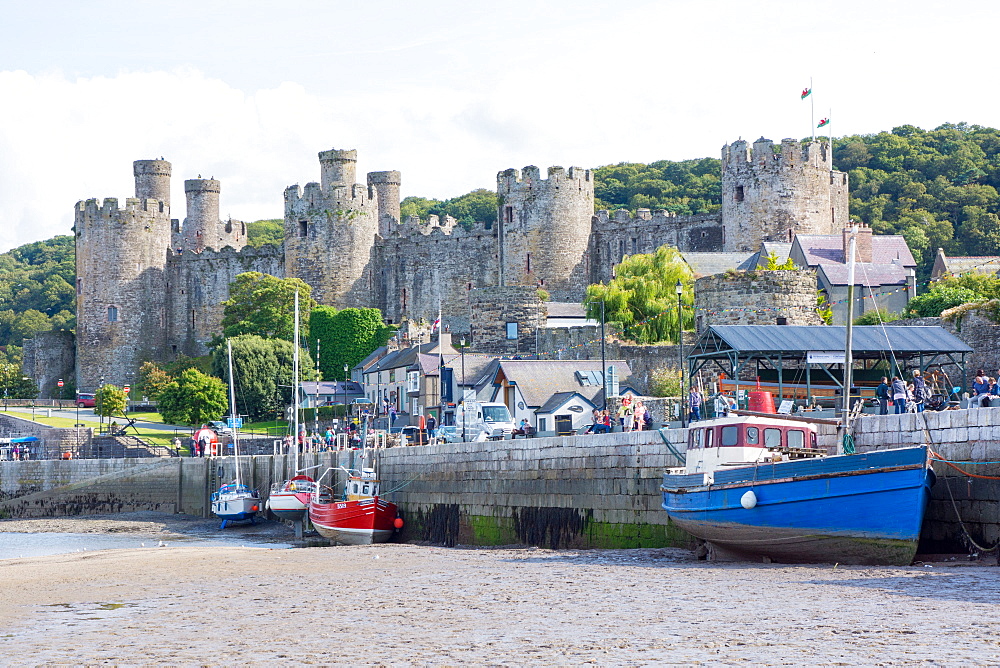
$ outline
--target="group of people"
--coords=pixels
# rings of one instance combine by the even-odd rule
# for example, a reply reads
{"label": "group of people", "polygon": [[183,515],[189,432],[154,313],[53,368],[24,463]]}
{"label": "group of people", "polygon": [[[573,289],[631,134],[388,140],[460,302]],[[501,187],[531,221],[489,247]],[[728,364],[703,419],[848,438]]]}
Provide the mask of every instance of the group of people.
{"label": "group of people", "polygon": [[997,378],[1000,377],[1000,370],[997,371],[997,377],[988,377],[983,369],[978,369],[977,374],[972,384],[972,391],[970,395],[970,407],[981,407],[1000,406],[1000,386],[997,382]]}
{"label": "group of people", "polygon": [[882,416],[888,414],[889,402],[893,404],[895,414],[899,414],[911,412],[923,412],[926,402],[930,399],[931,393],[919,369],[913,371],[912,381],[907,383],[899,376],[893,376],[890,382],[889,377],[882,377],[879,385],[874,392],[879,404],[879,411]]}

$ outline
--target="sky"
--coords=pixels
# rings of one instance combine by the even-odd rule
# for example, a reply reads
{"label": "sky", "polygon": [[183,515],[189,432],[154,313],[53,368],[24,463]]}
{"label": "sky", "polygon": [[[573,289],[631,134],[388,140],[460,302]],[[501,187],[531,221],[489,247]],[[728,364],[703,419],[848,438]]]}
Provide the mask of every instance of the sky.
{"label": "sky", "polygon": [[[829,115],[833,135],[870,134],[908,124],[930,129],[948,121],[1000,127],[1000,95],[995,84],[997,5],[989,2],[746,0],[574,0],[479,2],[474,0],[266,2],[262,1],[0,0],[0,251],[72,231],[74,203],[91,198],[134,196],[132,160],[164,157],[173,163],[172,216],[184,218],[183,179],[201,177],[221,180],[221,215],[247,221],[283,217],[283,189],[319,179],[318,151],[357,148],[359,182],[367,171],[401,170],[403,196],[450,198],[478,188],[495,189],[497,172],[513,166],[583,166],[718,156],[722,145],[737,139],[803,137],[811,134],[810,102],[815,102],[815,122]],[[812,79],[814,98],[801,102],[799,93]]]}

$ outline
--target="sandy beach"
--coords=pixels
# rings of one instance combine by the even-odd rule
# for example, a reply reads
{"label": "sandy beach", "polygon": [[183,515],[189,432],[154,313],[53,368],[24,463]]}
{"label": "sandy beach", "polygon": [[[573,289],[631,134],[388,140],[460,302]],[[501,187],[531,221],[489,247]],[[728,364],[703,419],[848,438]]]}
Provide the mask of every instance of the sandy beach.
{"label": "sandy beach", "polygon": [[[284,663],[379,665],[628,665],[693,663],[798,665],[989,664],[1000,662],[1000,621],[995,620],[998,568],[963,564],[887,568],[705,563],[680,549],[556,551],[529,548],[469,549],[398,544],[300,549],[176,546],[167,546],[0,560],[0,655],[6,665],[68,664],[217,665]],[[204,519],[148,516],[130,519],[91,518],[0,522],[2,531],[128,531],[154,539],[200,530]],[[264,527],[286,539],[284,526]]]}

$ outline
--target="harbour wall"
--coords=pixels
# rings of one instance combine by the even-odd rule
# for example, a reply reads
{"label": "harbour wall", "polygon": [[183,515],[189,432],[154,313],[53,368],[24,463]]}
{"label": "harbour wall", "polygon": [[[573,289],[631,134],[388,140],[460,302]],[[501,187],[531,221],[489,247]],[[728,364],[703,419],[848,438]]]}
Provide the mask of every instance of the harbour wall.
{"label": "harbour wall", "polygon": [[[652,547],[689,545],[690,537],[670,526],[660,506],[659,485],[663,469],[678,463],[657,431],[394,448],[377,451],[383,494],[398,504],[406,522],[400,539],[444,544],[495,545],[522,543],[555,547]],[[21,461],[0,463],[0,517],[37,517],[151,510],[208,516],[210,493],[235,475],[233,457],[219,458],[183,458]],[[263,455],[242,458],[242,475],[262,492],[291,475],[291,457]],[[356,451],[306,453],[300,457],[300,467],[356,467],[361,464]],[[665,432],[671,441],[680,442],[681,430]]]}
{"label": "harbour wall", "polygon": [[[690,538],[672,527],[660,507],[659,485],[663,469],[678,462],[657,432],[644,432],[395,448],[377,451],[384,495],[399,504],[406,523],[400,539],[451,545],[496,545],[520,543],[552,547],[649,547],[690,545]],[[178,458],[0,462],[0,517],[36,517],[151,510],[209,516],[209,497],[221,482],[233,479],[234,458]],[[856,423],[855,441],[859,451],[926,443],[943,458],[957,463],[958,469],[983,477],[971,477],[942,462],[933,463],[937,478],[922,532],[921,552],[975,551],[965,532],[979,545],[992,546],[1000,540],[1000,479],[1000,446],[1000,407],[968,410],[865,417]],[[242,458],[242,474],[265,494],[272,483],[291,477],[291,457],[262,455]],[[301,456],[300,467],[355,467],[360,464],[355,451],[308,453]],[[832,452],[837,442],[835,427],[820,425],[819,443]],[[671,443],[684,443],[683,430],[664,431]]]}

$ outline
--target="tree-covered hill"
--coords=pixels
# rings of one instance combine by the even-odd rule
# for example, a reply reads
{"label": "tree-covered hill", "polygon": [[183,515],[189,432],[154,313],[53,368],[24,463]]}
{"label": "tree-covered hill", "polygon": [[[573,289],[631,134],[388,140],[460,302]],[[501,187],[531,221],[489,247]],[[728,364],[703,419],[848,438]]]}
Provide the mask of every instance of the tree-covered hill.
{"label": "tree-covered hill", "polygon": [[29,338],[37,332],[53,329],[71,329],[75,327],[75,260],[74,237],[64,234],[48,240],[30,243],[0,255],[0,346],[20,346],[24,338]]}

